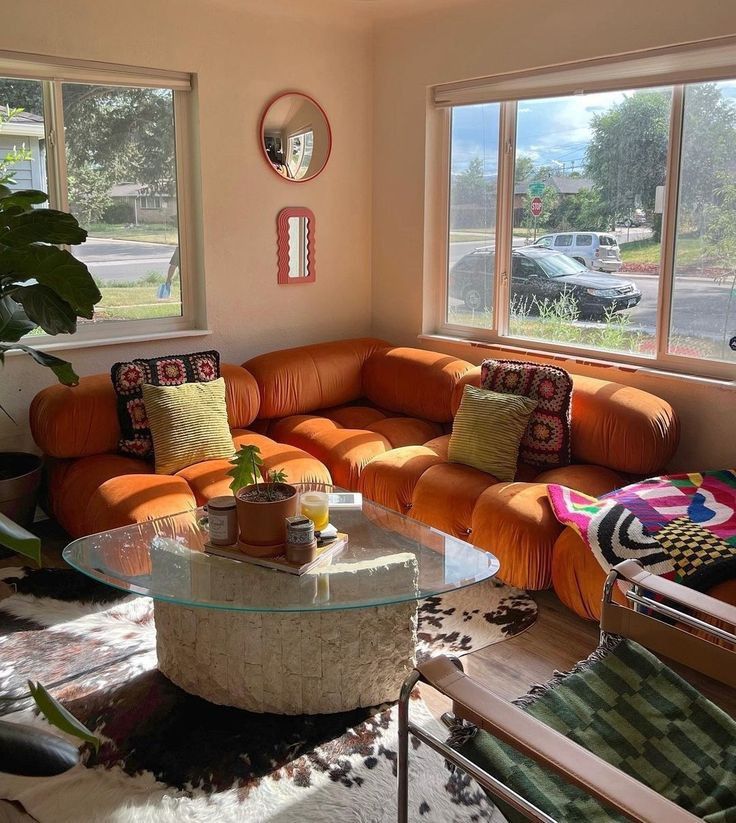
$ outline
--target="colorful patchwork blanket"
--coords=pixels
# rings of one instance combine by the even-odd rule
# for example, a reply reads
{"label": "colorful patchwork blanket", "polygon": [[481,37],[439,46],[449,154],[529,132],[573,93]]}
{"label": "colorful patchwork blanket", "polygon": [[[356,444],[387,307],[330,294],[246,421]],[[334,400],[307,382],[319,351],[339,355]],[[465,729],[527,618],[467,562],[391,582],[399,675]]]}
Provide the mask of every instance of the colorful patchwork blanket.
{"label": "colorful patchwork blanket", "polygon": [[559,485],[549,485],[547,493],[558,521],[574,528],[593,552],[600,565],[606,570],[626,559],[637,559],[646,570],[700,591],[706,591],[719,582],[736,577],[736,470],[701,472],[656,477],[624,487],[597,499]]}

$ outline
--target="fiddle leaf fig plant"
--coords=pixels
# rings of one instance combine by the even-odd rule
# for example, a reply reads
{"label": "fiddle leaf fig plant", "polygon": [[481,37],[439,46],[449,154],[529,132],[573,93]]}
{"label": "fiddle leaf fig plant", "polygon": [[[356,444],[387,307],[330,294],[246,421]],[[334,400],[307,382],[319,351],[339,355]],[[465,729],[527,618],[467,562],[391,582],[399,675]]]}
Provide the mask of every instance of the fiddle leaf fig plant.
{"label": "fiddle leaf fig plant", "polygon": [[87,233],[71,214],[51,209],[35,209],[49,199],[44,192],[33,190],[12,191],[8,186],[0,185],[0,364],[9,350],[20,350],[30,355],[37,363],[51,369],[62,384],[75,385],[79,379],[68,361],[35,349],[21,339],[37,327],[50,335],[76,332],[78,317],[92,319],[95,305],[101,300],[101,294],[86,266],[69,252],[54,245],[77,245],[86,241]]}

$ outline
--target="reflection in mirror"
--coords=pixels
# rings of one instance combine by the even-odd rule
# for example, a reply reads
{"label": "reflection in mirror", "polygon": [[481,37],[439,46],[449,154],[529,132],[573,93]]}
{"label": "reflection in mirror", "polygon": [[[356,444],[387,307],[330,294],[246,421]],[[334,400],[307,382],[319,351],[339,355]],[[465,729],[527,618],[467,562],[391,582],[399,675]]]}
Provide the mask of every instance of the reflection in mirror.
{"label": "reflection in mirror", "polygon": [[290,207],[282,210],[279,214],[277,220],[278,282],[284,284],[315,282],[315,264],[314,215],[308,208]]}
{"label": "reflection in mirror", "polygon": [[261,143],[270,167],[284,179],[299,182],[311,179],[321,172],[327,162],[331,149],[331,131],[326,115],[318,103],[306,95],[299,93],[288,93],[279,96],[267,106],[261,121]]}
{"label": "reflection in mirror", "polygon": [[304,217],[295,217],[288,217],[289,248],[289,278],[304,277],[308,274],[308,247],[307,242],[308,218]]}

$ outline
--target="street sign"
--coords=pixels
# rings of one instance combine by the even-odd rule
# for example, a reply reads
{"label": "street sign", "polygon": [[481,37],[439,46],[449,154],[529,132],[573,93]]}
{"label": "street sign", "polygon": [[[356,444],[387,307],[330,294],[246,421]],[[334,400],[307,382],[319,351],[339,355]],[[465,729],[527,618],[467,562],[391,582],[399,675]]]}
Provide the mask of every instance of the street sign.
{"label": "street sign", "polygon": [[543,202],[541,198],[537,196],[532,199],[530,205],[530,209],[531,213],[535,218],[541,216],[543,209]]}
{"label": "street sign", "polygon": [[544,193],[545,187],[545,183],[536,181],[529,184],[528,188],[528,192],[531,197],[536,198],[540,197]]}

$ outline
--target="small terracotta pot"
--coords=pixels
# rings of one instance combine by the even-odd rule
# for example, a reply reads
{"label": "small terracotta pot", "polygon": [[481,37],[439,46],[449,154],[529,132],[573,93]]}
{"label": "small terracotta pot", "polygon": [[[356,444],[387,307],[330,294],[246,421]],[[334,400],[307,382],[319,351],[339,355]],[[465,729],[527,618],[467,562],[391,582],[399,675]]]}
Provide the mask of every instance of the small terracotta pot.
{"label": "small terracotta pot", "polygon": [[241,549],[252,556],[261,557],[271,557],[279,555],[284,549],[286,534],[286,518],[296,514],[298,506],[297,490],[293,486],[281,483],[276,486],[290,493],[288,498],[271,502],[249,501],[242,498],[250,491],[263,488],[266,484],[256,484],[243,487],[236,495],[236,503]]}

